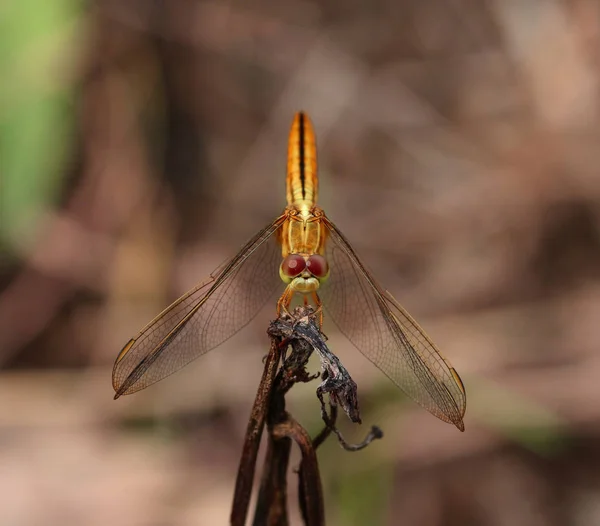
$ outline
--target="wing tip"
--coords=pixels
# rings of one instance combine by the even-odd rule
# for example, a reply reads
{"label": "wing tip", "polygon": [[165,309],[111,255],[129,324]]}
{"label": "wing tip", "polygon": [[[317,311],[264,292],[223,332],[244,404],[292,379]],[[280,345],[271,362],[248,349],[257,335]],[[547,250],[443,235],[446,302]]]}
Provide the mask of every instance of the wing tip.
{"label": "wing tip", "polygon": [[116,400],[125,394],[127,394],[127,388],[124,387],[126,383],[124,383],[119,386],[118,387],[114,385],[113,386],[115,393],[113,399]]}
{"label": "wing tip", "polygon": [[119,353],[115,361],[113,368],[113,387],[115,394],[113,399],[116,400],[124,394],[125,394],[126,389],[122,389],[126,382],[124,382],[119,386],[116,379],[117,375],[116,372],[118,367],[120,363],[127,354],[131,349],[136,342],[138,338],[131,338],[124,346]]}

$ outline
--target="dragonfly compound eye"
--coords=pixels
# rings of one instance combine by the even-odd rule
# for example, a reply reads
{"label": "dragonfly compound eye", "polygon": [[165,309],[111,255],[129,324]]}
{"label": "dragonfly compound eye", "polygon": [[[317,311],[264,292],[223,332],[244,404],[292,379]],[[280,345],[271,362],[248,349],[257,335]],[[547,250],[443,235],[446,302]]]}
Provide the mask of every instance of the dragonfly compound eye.
{"label": "dragonfly compound eye", "polygon": [[303,272],[306,267],[306,263],[305,259],[301,256],[297,254],[290,254],[282,261],[280,272],[283,278],[293,278],[297,276]]}
{"label": "dragonfly compound eye", "polygon": [[323,256],[316,254],[312,254],[308,259],[306,263],[306,267],[312,275],[318,278],[326,278],[329,273],[329,268],[328,264],[326,260]]}

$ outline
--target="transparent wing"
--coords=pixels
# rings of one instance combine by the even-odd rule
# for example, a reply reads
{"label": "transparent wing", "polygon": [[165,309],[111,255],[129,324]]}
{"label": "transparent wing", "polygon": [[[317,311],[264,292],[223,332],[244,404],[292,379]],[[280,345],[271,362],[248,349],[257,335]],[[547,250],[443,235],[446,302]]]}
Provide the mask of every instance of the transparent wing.
{"label": "transparent wing", "polygon": [[128,342],[117,357],[113,370],[113,386],[116,392],[115,398],[138,391],[164,378],[225,341],[250,322],[278,287],[283,287],[278,270],[281,260],[281,250],[274,235],[281,226],[285,216],[281,216],[259,232],[246,244],[232,260],[215,271],[210,278],[180,298],[156,317],[133,339]]}
{"label": "transparent wing", "polygon": [[421,328],[390,294],[382,290],[361,262],[343,235],[332,222],[324,218],[329,236],[326,248],[326,255],[330,268],[330,276],[318,291],[326,311],[344,335],[373,363],[409,396],[437,417],[464,430],[463,418],[466,407],[466,393],[460,377]]}

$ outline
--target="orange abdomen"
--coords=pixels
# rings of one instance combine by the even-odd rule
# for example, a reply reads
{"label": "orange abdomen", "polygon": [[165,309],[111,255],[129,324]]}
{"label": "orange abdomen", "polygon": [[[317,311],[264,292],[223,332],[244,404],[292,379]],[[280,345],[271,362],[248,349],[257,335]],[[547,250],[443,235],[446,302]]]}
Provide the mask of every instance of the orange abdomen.
{"label": "orange abdomen", "polygon": [[318,189],[316,143],[313,126],[308,115],[303,112],[297,112],[294,118],[289,135],[287,169],[287,199],[288,205],[293,205],[300,209],[310,209],[316,204]]}

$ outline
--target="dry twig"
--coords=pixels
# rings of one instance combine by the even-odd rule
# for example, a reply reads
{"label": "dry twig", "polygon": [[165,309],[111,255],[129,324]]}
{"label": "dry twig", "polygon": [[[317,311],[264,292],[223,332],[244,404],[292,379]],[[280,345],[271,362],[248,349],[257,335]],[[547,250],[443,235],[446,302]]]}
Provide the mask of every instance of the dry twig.
{"label": "dry twig", "polygon": [[[255,525],[282,526],[288,524],[287,497],[287,475],[292,439],[296,442],[303,454],[299,471],[299,500],[304,522],[308,526],[324,525],[324,505],[316,449],[334,431],[344,449],[355,451],[363,448],[373,440],[383,436],[378,427],[373,427],[363,442],[356,445],[348,444],[335,426],[337,415],[337,407],[341,406],[352,421],[360,423],[356,384],[339,360],[327,347],[324,336],[319,329],[314,310],[310,307],[297,307],[292,314],[284,314],[271,323],[268,332],[271,339],[271,348],[265,363],[265,369],[251,415],[239,468],[231,517],[231,525],[238,526],[245,524],[252,486],[258,449],[262,432],[262,426],[266,423],[269,433],[268,446],[253,523]],[[316,391],[321,404],[321,413],[326,426],[313,441],[306,431],[285,409],[285,396],[295,383],[312,381],[320,376],[324,379]],[[313,350],[317,352],[321,360],[323,372],[311,375],[305,369]],[[329,395],[329,414],[325,406],[324,393]],[[276,373],[280,358],[283,364]]]}

